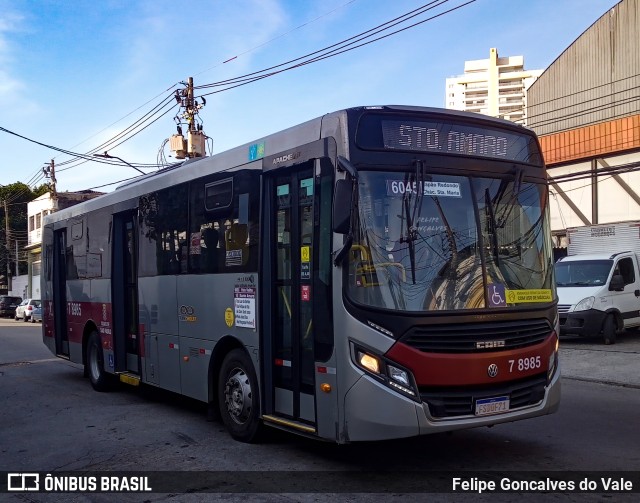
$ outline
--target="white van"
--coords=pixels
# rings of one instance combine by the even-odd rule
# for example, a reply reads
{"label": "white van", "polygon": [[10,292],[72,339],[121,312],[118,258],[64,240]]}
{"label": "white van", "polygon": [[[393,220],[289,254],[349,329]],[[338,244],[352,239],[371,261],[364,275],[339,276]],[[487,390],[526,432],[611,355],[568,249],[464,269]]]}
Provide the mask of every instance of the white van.
{"label": "white van", "polygon": [[561,259],[555,265],[556,282],[559,300],[558,308],[560,321],[560,335],[595,336],[602,334],[605,344],[611,344],[615,342],[617,331],[640,326],[640,275],[637,253],[628,252],[587,254],[568,256]]}

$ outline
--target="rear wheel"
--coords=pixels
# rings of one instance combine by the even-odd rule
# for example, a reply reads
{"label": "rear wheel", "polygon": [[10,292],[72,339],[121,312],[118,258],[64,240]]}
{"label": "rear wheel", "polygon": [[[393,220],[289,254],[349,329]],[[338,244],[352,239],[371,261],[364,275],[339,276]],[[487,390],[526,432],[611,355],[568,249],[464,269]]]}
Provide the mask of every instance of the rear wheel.
{"label": "rear wheel", "polygon": [[111,386],[111,377],[104,369],[104,357],[99,335],[95,330],[90,334],[86,348],[85,369],[85,374],[89,377],[92,387],[97,391],[107,391]]}
{"label": "rear wheel", "polygon": [[259,394],[256,374],[252,363],[246,352],[240,349],[233,349],[225,358],[221,367],[218,384],[218,397],[220,412],[224,423],[231,436],[235,439],[244,442],[253,442],[258,439],[262,426],[259,417]]}
{"label": "rear wheel", "polygon": [[603,336],[605,345],[615,344],[616,340],[616,336],[617,328],[615,319],[614,315],[610,314],[605,318],[603,326]]}

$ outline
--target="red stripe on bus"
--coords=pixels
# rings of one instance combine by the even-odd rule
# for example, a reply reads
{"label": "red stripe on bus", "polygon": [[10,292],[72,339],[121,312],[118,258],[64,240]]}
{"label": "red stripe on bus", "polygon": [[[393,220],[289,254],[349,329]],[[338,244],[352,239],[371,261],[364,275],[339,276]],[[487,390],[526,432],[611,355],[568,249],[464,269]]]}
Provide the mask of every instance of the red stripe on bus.
{"label": "red stripe on bus", "polygon": [[[411,370],[419,386],[463,386],[489,384],[517,380],[548,371],[549,356],[553,353],[556,341],[556,337],[552,332],[546,340],[534,346],[524,348],[502,351],[492,351],[463,354],[448,354],[423,352],[400,342],[396,343],[385,356]],[[494,377],[490,377],[488,370],[491,364],[498,365],[498,374]]]}

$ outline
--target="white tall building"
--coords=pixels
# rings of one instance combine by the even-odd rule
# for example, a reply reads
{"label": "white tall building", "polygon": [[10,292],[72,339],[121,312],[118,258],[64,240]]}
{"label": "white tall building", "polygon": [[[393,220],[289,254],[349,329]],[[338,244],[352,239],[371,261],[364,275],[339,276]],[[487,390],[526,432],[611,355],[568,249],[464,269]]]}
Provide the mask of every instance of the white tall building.
{"label": "white tall building", "polygon": [[474,60],[465,62],[463,75],[446,79],[446,108],[481,113],[495,117],[499,117],[526,124],[526,91],[533,82],[542,74],[543,70],[524,70],[524,56],[499,57],[497,49],[491,47],[489,58],[482,60]]}

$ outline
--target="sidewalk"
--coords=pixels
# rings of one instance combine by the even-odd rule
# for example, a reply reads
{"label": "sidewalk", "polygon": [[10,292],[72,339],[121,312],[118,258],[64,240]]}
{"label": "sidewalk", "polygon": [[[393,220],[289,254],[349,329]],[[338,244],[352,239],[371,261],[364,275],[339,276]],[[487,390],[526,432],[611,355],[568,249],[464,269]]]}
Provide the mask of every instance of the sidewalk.
{"label": "sidewalk", "polygon": [[560,338],[560,366],[563,378],[573,379],[632,387],[640,389],[640,331],[626,331],[618,335],[616,344],[606,346],[600,339]]}

